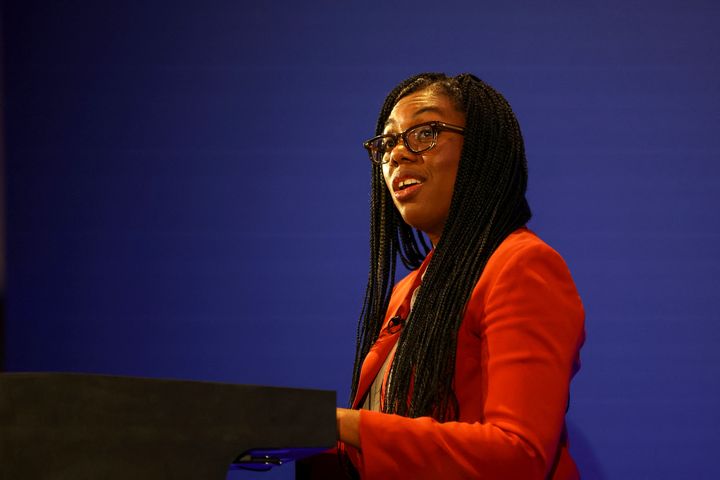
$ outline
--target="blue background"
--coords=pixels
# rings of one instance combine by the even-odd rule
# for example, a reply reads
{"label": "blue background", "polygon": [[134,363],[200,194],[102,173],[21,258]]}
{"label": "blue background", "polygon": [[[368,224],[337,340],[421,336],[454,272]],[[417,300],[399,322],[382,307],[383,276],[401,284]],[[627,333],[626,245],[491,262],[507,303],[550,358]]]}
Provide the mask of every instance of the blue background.
{"label": "blue background", "polygon": [[[332,389],[343,406],[348,395],[356,325],[367,277],[368,247],[369,163],[360,142],[373,134],[377,111],[390,87],[417,71],[473,72],[507,95],[524,131],[530,170],[529,196],[535,216],[529,225],[566,257],[586,306],[588,340],[582,352],[583,367],[573,384],[569,421],[572,449],[585,479],[720,478],[716,451],[720,443],[720,317],[717,307],[720,275],[720,33],[720,4],[711,1],[471,2],[264,2],[26,1],[5,1],[3,16],[4,42],[7,234],[7,305],[5,367],[12,371],[77,371]],[[285,466],[271,478],[290,478],[293,472]]]}

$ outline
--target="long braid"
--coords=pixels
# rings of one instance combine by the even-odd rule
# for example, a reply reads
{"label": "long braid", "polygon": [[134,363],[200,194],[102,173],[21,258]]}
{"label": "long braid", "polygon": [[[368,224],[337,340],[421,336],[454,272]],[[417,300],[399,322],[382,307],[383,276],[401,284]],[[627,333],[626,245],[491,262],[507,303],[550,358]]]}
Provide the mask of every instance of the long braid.
{"label": "long braid", "polygon": [[[393,107],[402,96],[428,88],[440,87],[440,91],[448,95],[466,114],[465,138],[449,213],[442,235],[429,264],[411,314],[400,337],[389,375],[384,411],[413,417],[429,415],[441,421],[455,419],[460,414],[452,386],[454,374],[457,334],[467,302],[490,256],[507,235],[527,222],[531,214],[525,197],[527,169],[520,129],[509,105],[501,95],[477,78],[466,73],[451,79],[442,74],[422,74],[404,81],[388,95],[379,117],[376,132],[380,134]],[[427,243],[398,215],[383,179],[381,167],[373,166],[371,213],[371,255],[370,276],[363,309],[359,323],[352,396],[356,394],[361,363],[380,332],[394,282],[397,255],[408,268],[417,268],[427,253]]]}
{"label": "long braid", "polygon": [[[378,337],[382,325],[394,284],[398,253],[407,268],[418,268],[429,249],[424,242],[422,253],[411,232],[412,228],[403,221],[396,209],[386,188],[381,166],[373,164],[372,168],[370,216],[370,262],[369,275],[363,307],[357,329],[356,348],[350,402],[356,396],[361,364],[370,348]],[[397,86],[388,96],[383,105],[375,131],[383,131],[385,119],[389,116],[394,104],[393,99],[412,81],[408,80]]]}

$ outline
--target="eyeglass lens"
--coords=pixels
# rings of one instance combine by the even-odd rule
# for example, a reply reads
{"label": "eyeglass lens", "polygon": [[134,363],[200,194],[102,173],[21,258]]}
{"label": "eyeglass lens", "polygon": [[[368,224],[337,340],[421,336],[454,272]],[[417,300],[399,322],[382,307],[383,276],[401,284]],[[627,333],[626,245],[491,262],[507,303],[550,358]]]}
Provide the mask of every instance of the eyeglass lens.
{"label": "eyeglass lens", "polygon": [[375,140],[371,147],[376,150],[378,154],[382,154],[386,153],[394,148],[401,137],[404,137],[406,147],[415,153],[419,153],[432,147],[436,134],[432,125],[422,125],[412,128],[401,134],[390,135],[381,137]]}

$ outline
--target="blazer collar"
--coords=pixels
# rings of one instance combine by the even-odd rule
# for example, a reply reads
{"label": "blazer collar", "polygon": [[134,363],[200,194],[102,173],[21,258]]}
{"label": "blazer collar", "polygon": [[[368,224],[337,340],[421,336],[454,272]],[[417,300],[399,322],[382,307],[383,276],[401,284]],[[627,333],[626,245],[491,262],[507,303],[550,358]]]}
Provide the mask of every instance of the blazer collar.
{"label": "blazer collar", "polygon": [[380,334],[365,358],[362,365],[359,379],[357,392],[353,402],[352,408],[358,408],[365,397],[369,389],[396,343],[403,328],[391,327],[389,323],[390,319],[399,316],[406,321],[410,312],[412,294],[420,284],[433,253],[432,250],[418,269],[410,273],[402,284],[397,285],[392,295]]}

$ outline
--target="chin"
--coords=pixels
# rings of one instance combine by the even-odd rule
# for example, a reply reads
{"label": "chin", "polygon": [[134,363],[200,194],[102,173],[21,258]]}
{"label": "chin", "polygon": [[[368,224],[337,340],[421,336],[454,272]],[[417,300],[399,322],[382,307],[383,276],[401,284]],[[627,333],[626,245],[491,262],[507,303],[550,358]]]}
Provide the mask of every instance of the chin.
{"label": "chin", "polygon": [[[437,225],[445,224],[443,220],[439,218],[436,222],[432,220],[438,216],[431,215],[427,212],[422,211],[418,211],[415,209],[406,208],[398,210],[405,222],[412,227],[426,233],[438,230]],[[442,225],[439,229],[442,230]]]}

